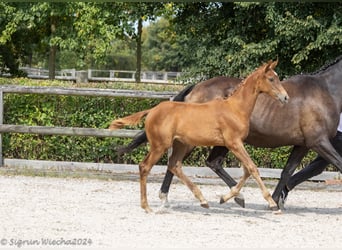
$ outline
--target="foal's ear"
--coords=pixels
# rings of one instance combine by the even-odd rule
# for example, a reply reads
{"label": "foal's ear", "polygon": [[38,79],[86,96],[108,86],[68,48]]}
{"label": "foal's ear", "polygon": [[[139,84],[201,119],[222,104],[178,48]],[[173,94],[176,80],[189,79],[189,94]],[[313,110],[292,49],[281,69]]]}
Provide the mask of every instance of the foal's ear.
{"label": "foal's ear", "polygon": [[270,69],[271,69],[273,70],[276,66],[278,62],[278,60],[274,61],[274,62],[271,60],[269,61],[268,62],[264,67],[264,72],[266,72]]}
{"label": "foal's ear", "polygon": [[277,66],[278,62],[278,58],[277,60],[273,62],[271,60],[270,63],[271,61],[270,68],[273,69]]}
{"label": "foal's ear", "polygon": [[263,69],[265,73],[269,70],[272,63],[272,60],[268,61],[264,66]]}

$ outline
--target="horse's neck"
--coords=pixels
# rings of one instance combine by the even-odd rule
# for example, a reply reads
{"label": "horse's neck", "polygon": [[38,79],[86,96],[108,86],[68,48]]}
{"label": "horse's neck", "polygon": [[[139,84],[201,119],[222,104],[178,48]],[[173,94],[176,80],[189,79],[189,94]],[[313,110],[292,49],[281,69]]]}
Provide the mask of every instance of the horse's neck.
{"label": "horse's neck", "polygon": [[258,93],[256,90],[256,88],[255,84],[256,78],[254,74],[245,79],[245,80],[232,95],[227,99],[228,103],[231,103],[228,105],[234,105],[237,110],[239,110],[240,113],[244,115],[245,119],[249,119],[254,108],[257,99]]}
{"label": "horse's neck", "polygon": [[340,61],[321,72],[316,75],[315,76],[321,79],[322,79],[321,83],[325,83],[327,87],[329,92],[333,98],[337,108],[342,112],[342,60],[340,60]]}

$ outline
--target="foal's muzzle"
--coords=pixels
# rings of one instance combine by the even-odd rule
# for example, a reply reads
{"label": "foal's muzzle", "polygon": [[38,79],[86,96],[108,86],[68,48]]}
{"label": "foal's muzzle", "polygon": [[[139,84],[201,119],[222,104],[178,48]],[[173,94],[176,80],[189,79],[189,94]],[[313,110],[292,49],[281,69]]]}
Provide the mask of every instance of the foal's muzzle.
{"label": "foal's muzzle", "polygon": [[286,94],[278,94],[277,96],[279,101],[284,104],[287,103],[288,103],[289,99],[289,96]]}

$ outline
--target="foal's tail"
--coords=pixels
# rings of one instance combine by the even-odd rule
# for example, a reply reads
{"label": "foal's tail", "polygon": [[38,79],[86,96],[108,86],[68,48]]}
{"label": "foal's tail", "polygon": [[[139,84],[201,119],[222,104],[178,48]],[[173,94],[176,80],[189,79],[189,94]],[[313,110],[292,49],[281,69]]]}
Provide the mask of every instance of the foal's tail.
{"label": "foal's tail", "polygon": [[[147,142],[147,137],[145,131],[141,131],[128,145],[118,148],[117,150],[119,154],[129,153],[130,152],[134,149]],[[196,85],[189,85],[176,95],[173,99],[173,101],[176,101],[183,102],[185,98],[192,90]]]}
{"label": "foal's tail", "polygon": [[111,125],[110,123],[109,129],[112,130],[119,129],[127,125],[134,125],[138,124],[141,119],[149,113],[151,109],[149,109],[147,110],[141,111],[137,113],[112,121]]}

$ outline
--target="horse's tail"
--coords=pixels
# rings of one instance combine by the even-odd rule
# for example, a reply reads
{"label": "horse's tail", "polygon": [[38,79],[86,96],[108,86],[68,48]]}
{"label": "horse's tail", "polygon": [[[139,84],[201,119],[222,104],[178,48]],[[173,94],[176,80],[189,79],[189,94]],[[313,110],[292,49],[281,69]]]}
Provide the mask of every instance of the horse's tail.
{"label": "horse's tail", "polygon": [[149,113],[151,109],[149,109],[147,110],[141,111],[131,115],[115,120],[112,121],[109,127],[110,130],[113,130],[121,128],[127,125],[134,125],[138,124],[141,119]]}
{"label": "horse's tail", "polygon": [[175,101],[183,102],[185,98],[192,90],[196,85],[194,84],[192,85],[190,85],[185,88],[175,96],[172,100]]}
{"label": "horse's tail", "polygon": [[119,154],[123,154],[131,152],[133,150],[138,147],[142,144],[147,142],[148,141],[147,136],[145,131],[142,131],[138,133],[134,138],[128,145],[117,148],[118,155]]}
{"label": "horse's tail", "polygon": [[[121,154],[129,153],[130,152],[141,145],[142,144],[147,142],[147,136],[145,131],[141,131],[127,146],[124,146],[117,149],[118,153]],[[189,85],[176,95],[173,99],[173,101],[176,101],[183,102],[185,98],[192,90],[196,85]]]}

